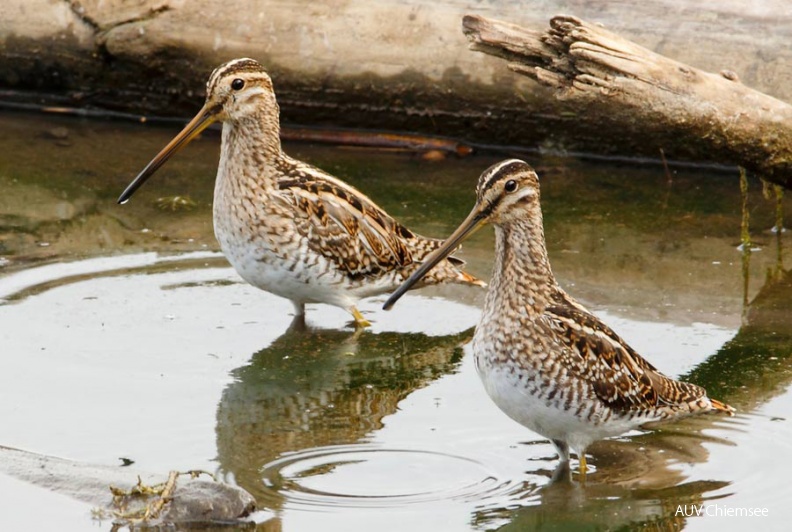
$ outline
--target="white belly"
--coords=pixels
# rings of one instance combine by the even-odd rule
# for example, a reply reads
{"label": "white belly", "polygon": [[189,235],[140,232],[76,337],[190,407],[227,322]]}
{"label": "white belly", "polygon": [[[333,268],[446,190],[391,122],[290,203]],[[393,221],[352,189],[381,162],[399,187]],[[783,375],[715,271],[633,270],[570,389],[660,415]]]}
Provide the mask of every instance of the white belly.
{"label": "white belly", "polygon": [[602,424],[593,423],[575,414],[578,409],[574,406],[568,409],[564,408],[565,396],[557,396],[552,402],[542,398],[537,388],[540,384],[536,381],[526,383],[526,376],[521,380],[504,368],[490,369],[483,371],[479,365],[479,376],[484,384],[484,388],[495,403],[507,416],[540,435],[550,439],[568,442],[574,450],[585,449],[591,442],[624,433],[635,426],[625,419],[612,418]]}
{"label": "white belly", "polygon": [[343,279],[328,260],[300,246],[296,248],[275,250],[263,238],[240,245],[218,235],[222,251],[228,260],[244,280],[252,285],[300,304],[320,302],[345,307],[353,305],[356,299],[344,289]]}
{"label": "white belly", "polygon": [[393,273],[353,281],[329,259],[309,249],[306,240],[297,236],[288,242],[272,242],[265,237],[239,241],[234,232],[215,225],[215,231],[222,250],[227,259],[243,279],[251,285],[291,300],[297,305],[308,303],[322,303],[334,305],[349,310],[362,298],[384,293],[396,287],[399,281]]}
{"label": "white belly", "polygon": [[551,400],[546,399],[548,390],[542,390],[542,379],[535,375],[524,373],[513,371],[501,364],[495,365],[488,362],[484,356],[476,355],[476,364],[479,375],[488,394],[499,408],[511,418],[536,433],[546,438],[567,442],[571,448],[577,452],[582,452],[590,443],[605,438],[621,434],[640,424],[625,417],[611,416],[603,422],[602,417],[607,412],[605,406],[597,405],[589,418],[590,405],[585,406],[582,410],[577,409],[580,403],[574,401],[567,409],[566,404],[571,390],[559,390]]}

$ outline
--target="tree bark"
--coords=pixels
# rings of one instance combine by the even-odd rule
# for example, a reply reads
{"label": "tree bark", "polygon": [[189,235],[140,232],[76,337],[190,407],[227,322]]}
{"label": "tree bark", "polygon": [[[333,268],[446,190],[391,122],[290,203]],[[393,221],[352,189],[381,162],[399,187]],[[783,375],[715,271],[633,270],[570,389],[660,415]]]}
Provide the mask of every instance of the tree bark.
{"label": "tree bark", "polygon": [[705,72],[655,53],[598,26],[570,16],[557,16],[551,19],[549,28],[542,32],[534,31],[505,22],[468,14],[463,21],[463,29],[472,49],[505,59],[510,69],[553,89],[555,96],[569,104],[581,126],[589,131],[592,127],[625,138],[638,138],[641,143],[654,144],[668,156],[739,165],[769,181],[792,189],[792,106],[741,84],[737,75],[729,70],[716,74]]}

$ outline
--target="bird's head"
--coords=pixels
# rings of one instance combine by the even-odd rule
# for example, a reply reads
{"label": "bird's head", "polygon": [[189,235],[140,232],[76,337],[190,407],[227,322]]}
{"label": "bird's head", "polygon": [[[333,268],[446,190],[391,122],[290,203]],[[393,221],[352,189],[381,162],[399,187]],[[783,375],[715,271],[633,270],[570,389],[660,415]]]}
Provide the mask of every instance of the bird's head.
{"label": "bird's head", "polygon": [[541,213],[539,201],[539,185],[537,173],[525,162],[515,159],[510,159],[493,165],[481,174],[476,190],[476,203],[471,212],[458,228],[446,239],[442,245],[428,256],[420,267],[393,293],[383,307],[387,310],[405,293],[425,276],[432,268],[449,255],[467,238],[486,223],[492,223],[496,225],[504,225],[517,220],[537,220],[541,224]]}
{"label": "bird's head", "polygon": [[194,118],[155,156],[127,187],[118,199],[118,203],[124,203],[172,156],[195,138],[212,123],[217,121],[237,123],[249,118],[268,121],[265,125],[273,130],[276,138],[278,134],[278,109],[271,79],[258,62],[247,57],[230,61],[214,69],[207,83],[207,93],[204,105]]}

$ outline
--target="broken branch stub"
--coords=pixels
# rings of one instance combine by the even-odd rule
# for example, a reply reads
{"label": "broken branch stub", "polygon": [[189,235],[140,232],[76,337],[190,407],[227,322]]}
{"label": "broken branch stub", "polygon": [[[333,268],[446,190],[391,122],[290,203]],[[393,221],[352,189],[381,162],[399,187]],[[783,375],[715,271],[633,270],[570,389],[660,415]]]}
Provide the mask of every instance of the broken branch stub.
{"label": "broken branch stub", "polygon": [[644,153],[661,150],[675,157],[740,165],[768,180],[792,189],[792,106],[741,84],[734,73],[727,71],[718,74],[708,73],[653,52],[602,28],[570,16],[555,16],[545,31],[537,32],[509,23],[469,14],[463,21],[463,30],[470,42],[470,49],[506,59],[510,69],[553,89],[556,96],[576,111],[581,129],[612,130],[614,137],[639,139]]}

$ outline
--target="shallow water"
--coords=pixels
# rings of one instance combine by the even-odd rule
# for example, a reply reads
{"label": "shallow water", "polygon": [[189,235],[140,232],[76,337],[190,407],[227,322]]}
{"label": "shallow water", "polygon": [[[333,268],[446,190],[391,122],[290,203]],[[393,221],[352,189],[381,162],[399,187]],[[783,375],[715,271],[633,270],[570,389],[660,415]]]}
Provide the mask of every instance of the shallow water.
{"label": "shallow water", "polygon": [[[754,250],[747,265],[740,251],[740,200],[737,174],[618,165],[545,155],[528,159],[541,171],[546,231],[553,268],[562,283],[664,372],[699,383],[740,410],[734,419],[709,416],[633,433],[593,445],[589,462],[593,469],[585,484],[558,468],[551,444],[503,416],[483,392],[465,344],[477,320],[483,290],[446,286],[411,293],[390,312],[380,310],[384,297],[366,300],[360,308],[373,322],[372,329],[355,336],[344,311],[319,305],[308,308],[308,331],[290,331],[291,303],[245,285],[217,252],[211,228],[211,194],[218,149],[217,134],[210,132],[178,155],[125,206],[115,205],[116,195],[173,133],[175,129],[6,113],[0,121],[0,444],[88,463],[113,464],[124,458],[146,471],[209,469],[249,490],[259,501],[258,530],[408,530],[420,531],[653,528],[701,530],[784,529],[788,517],[792,392],[792,274],[787,270],[791,233],[774,233],[775,201],[763,197],[760,183],[752,180],[749,201]],[[446,236],[470,210],[477,174],[503,156],[490,155],[431,162],[409,154],[293,144],[287,150],[348,180],[413,229],[432,236]],[[58,521],[61,530],[110,529],[110,522],[92,522],[89,506],[65,502],[0,474],[0,495],[12,504],[0,514],[0,529],[46,529]],[[492,231],[481,231],[462,250],[472,272],[487,278],[492,258]],[[767,507],[769,517],[680,516],[680,504],[719,508]],[[63,518],[30,514],[37,502]]]}

